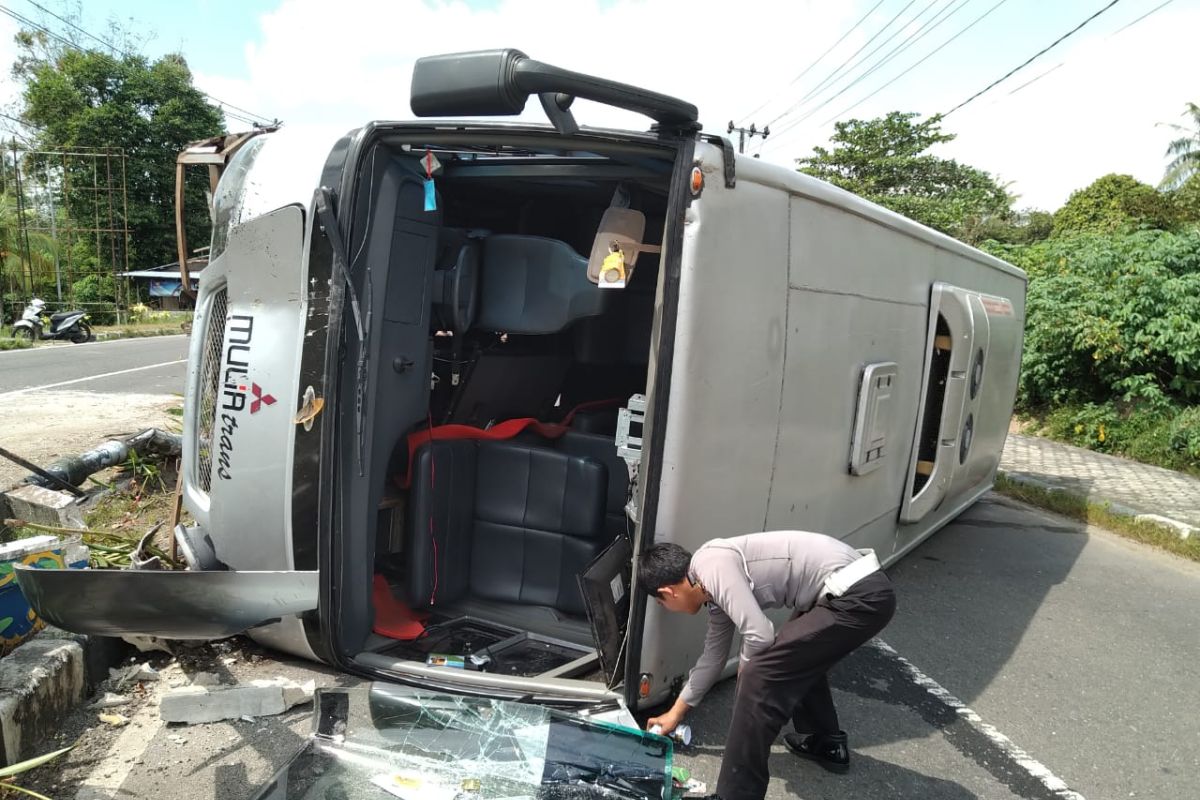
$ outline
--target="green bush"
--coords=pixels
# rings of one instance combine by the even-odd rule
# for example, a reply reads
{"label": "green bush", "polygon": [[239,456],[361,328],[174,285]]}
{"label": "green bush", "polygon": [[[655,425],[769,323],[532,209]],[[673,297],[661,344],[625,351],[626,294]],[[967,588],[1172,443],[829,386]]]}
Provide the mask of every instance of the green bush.
{"label": "green bush", "polygon": [[1053,235],[1059,237],[1085,232],[1114,233],[1142,228],[1169,229],[1179,221],[1179,213],[1171,197],[1127,175],[1109,174],[1098,179],[1087,187],[1073,192],[1066,203],[1054,214]]}
{"label": "green bush", "polygon": [[1056,408],[1041,419],[1042,432],[1052,438],[1078,446],[1119,455],[1170,469],[1200,473],[1200,407],[1178,408],[1174,407],[1158,408],[1110,402],[1099,404],[1089,403]]}
{"label": "green bush", "polygon": [[1168,444],[1171,451],[1184,463],[1195,469],[1200,469],[1200,407],[1191,407],[1179,414],[1170,425],[1168,437]]}
{"label": "green bush", "polygon": [[25,339],[9,338],[6,336],[0,336],[0,351],[22,349],[26,349],[32,346],[31,342]]}
{"label": "green bush", "polygon": [[1173,233],[1147,230],[1119,236],[1082,235],[1066,239],[1051,239],[1026,248],[998,245],[990,249],[1029,271],[1025,345],[1018,402],[1022,409],[1032,410],[1119,400],[1161,410],[1173,404],[1189,404],[1200,400],[1200,232]]}
{"label": "green bush", "polygon": [[112,276],[93,274],[76,281],[72,286],[74,301],[88,311],[92,325],[111,325],[117,321],[116,306],[116,285]]}

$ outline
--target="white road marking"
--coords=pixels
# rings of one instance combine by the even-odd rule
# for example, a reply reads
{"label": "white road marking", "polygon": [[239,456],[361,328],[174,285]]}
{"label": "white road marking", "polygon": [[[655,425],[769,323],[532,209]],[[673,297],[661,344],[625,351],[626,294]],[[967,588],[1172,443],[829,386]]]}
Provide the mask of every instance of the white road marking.
{"label": "white road marking", "polygon": [[74,384],[96,380],[135,372],[186,363],[187,359],[180,359],[164,362],[89,376],[55,383],[14,390],[4,393],[0,393],[0,399],[3,399],[41,390],[51,389]]}
{"label": "white road marking", "polygon": [[0,351],[0,355],[7,356],[20,354],[39,353],[44,354],[50,351],[60,350],[73,352],[83,349],[114,345],[120,343],[128,343],[132,342],[141,343],[158,340],[170,340],[178,338],[186,338],[187,334],[171,334],[162,336],[146,337],[129,337],[117,339],[110,339],[79,344],[67,343],[51,343],[23,349]]}
{"label": "white road marking", "polygon": [[1063,800],[1086,800],[1084,796],[1072,790],[1047,767],[1029,755],[993,726],[983,721],[981,717],[960,700],[902,656],[893,648],[881,640],[875,639],[868,643],[898,663],[907,676],[990,740],[994,745],[1052,793]]}

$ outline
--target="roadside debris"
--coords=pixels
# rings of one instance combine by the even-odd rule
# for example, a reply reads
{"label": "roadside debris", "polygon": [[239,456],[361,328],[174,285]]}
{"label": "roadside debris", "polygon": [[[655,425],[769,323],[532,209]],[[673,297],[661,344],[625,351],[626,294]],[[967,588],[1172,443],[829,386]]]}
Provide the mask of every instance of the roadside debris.
{"label": "roadside debris", "polygon": [[222,684],[220,676],[215,673],[209,672],[199,672],[194,675],[191,682],[193,686],[218,686]]}
{"label": "roadside debris", "polygon": [[155,636],[136,634],[124,634],[120,638],[138,649],[141,653],[154,652],[163,652],[173,656],[177,655],[169,640],[165,640]]}
{"label": "roadside debris", "polygon": [[114,688],[120,692],[129,682],[150,681],[157,681],[160,677],[159,672],[150,666],[149,662],[140,663],[121,668],[110,668],[110,677],[114,682]]}
{"label": "roadside debris", "polygon": [[233,719],[255,718],[280,714],[295,706],[311,701],[315,691],[315,681],[302,684],[283,678],[271,680],[256,680],[249,683],[229,686],[192,685],[169,690],[161,699],[159,709],[162,721],[194,724]]}
{"label": "roadside debris", "polygon": [[119,713],[106,713],[108,712],[97,715],[100,721],[113,727],[123,727],[129,724],[131,719]]}
{"label": "roadside debris", "polygon": [[151,428],[123,440],[110,440],[85,453],[62,459],[42,469],[38,469],[31,464],[34,474],[27,476],[22,482],[42,486],[52,485],[78,493],[77,486],[81,484],[91,475],[103,469],[121,464],[130,458],[130,453],[143,458],[154,456],[162,458],[176,458],[182,453],[182,435]]}
{"label": "roadside debris", "polygon": [[134,566],[134,557],[140,554],[156,558],[162,567],[173,569],[179,565],[164,551],[143,541],[143,538],[133,538],[116,533],[84,529],[65,528],[34,523],[20,519],[11,518],[3,520],[3,526],[14,529],[27,529],[79,540],[90,550],[90,565],[94,568],[130,568]]}
{"label": "roadside debris", "polygon": [[128,705],[131,701],[129,697],[111,692],[106,692],[89,706],[94,709],[105,709]]}

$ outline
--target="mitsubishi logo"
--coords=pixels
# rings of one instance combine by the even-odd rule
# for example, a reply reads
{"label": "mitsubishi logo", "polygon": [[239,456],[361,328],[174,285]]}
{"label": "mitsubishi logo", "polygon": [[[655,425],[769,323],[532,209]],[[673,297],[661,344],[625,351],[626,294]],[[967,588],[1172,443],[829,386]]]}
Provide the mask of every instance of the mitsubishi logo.
{"label": "mitsubishi logo", "polygon": [[264,394],[262,389],[257,383],[251,383],[251,393],[254,399],[250,403],[250,413],[254,414],[264,405],[272,405],[277,401],[271,394]]}

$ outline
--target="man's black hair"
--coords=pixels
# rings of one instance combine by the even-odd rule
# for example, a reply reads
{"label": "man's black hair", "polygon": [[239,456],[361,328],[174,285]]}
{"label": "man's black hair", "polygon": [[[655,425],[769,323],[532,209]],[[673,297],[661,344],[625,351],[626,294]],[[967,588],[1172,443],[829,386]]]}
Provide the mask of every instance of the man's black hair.
{"label": "man's black hair", "polygon": [[641,589],[651,596],[656,596],[657,590],[665,586],[677,584],[686,578],[692,556],[691,552],[674,543],[660,543],[649,548],[640,558],[638,572],[638,582]]}

